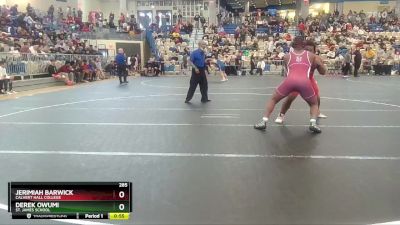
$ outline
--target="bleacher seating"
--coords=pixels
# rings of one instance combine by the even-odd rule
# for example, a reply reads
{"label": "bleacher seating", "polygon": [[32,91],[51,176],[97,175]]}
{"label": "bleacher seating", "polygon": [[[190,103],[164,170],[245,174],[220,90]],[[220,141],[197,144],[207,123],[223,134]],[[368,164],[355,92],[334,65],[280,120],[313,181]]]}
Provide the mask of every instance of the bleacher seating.
{"label": "bleacher seating", "polygon": [[225,25],[223,26],[225,33],[230,34],[235,34],[235,29],[236,29],[238,25],[234,24],[227,24],[229,25]]}
{"label": "bleacher seating", "polygon": [[50,87],[59,86],[65,86],[65,83],[61,81],[57,81],[53,78],[51,77],[47,77],[49,78],[41,78],[25,80],[14,81],[13,84],[13,89],[18,92],[25,91],[33,90],[38,89]]}

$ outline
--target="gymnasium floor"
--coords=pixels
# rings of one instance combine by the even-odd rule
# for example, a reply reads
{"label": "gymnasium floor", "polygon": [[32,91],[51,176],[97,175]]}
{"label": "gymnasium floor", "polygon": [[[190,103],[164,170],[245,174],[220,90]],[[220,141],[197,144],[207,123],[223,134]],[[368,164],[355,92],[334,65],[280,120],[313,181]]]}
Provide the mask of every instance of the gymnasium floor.
{"label": "gymnasium floor", "polygon": [[[322,110],[329,118],[321,121],[322,134],[316,135],[307,132],[308,114],[307,104],[298,98],[287,116],[285,126],[278,126],[271,123],[266,132],[254,130],[252,126],[262,115],[265,103],[274,89],[283,79],[279,76],[230,77],[229,82],[221,83],[218,77],[209,76],[209,95],[212,102],[205,104],[200,103],[199,89],[191,104],[184,104],[189,77],[173,76],[158,78],[141,78],[131,79],[129,85],[119,86],[117,80],[111,80],[66,90],[0,101],[0,224],[67,224],[74,221],[12,221],[6,210],[8,181],[133,181],[133,220],[125,222],[95,221],[104,224],[363,224],[380,223],[400,220],[400,100],[400,77],[365,77],[344,79],[340,77],[318,77],[322,99]],[[77,225],[85,221],[75,221]],[[279,106],[273,115],[277,115]]]}

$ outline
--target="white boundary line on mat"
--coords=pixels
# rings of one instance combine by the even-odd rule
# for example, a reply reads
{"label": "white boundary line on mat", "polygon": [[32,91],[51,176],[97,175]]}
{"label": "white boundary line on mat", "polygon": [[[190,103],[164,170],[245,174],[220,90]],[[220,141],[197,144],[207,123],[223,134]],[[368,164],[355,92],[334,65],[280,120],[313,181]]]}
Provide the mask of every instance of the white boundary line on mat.
{"label": "white boundary line on mat", "polygon": [[[57,109],[64,110],[96,110],[119,111],[203,111],[205,108],[181,108],[177,107],[175,108],[171,107],[155,108],[145,108],[123,107],[60,107]],[[400,109],[332,109],[324,108],[323,111],[326,112],[400,112]],[[266,108],[242,108],[244,109],[236,108],[207,108],[208,111],[262,111]],[[308,113],[309,109],[294,108],[290,108],[290,111],[307,111]],[[29,107],[9,107],[12,109],[21,110],[30,109]]]}
{"label": "white boundary line on mat", "polygon": [[[112,97],[86,100],[71,102],[56,104],[44,106],[30,108],[10,113],[6,114],[0,115],[0,118],[2,118],[23,113],[28,112],[44,109],[53,108],[63,106],[85,103],[102,101],[119,100],[127,99],[142,98],[158,97],[177,96],[186,96],[186,94],[154,94],[152,95],[129,96],[116,97]],[[391,107],[400,108],[400,105],[386,103],[369,100],[349,99],[345,98],[327,97],[320,97],[324,99],[334,100],[354,102],[366,103],[371,104],[387,106]],[[264,96],[268,96],[272,94],[254,93],[208,93],[211,95],[247,95]]]}
{"label": "white boundary line on mat", "polygon": [[[211,123],[107,123],[101,122],[103,123],[97,122],[0,122],[0,125],[42,125],[65,126],[113,126],[117,127],[140,126],[154,126],[165,127],[170,126],[174,127],[191,126],[197,126],[202,127],[200,126],[211,127],[253,127],[253,124],[243,124]],[[400,128],[400,125],[320,125],[321,128],[381,128]],[[271,124],[267,127],[307,127],[310,125],[303,125],[299,124],[297,125],[293,124],[279,125],[275,124]],[[237,118],[232,116],[222,116],[225,118]],[[204,116],[202,117],[206,118],[210,118],[210,116]],[[218,117],[216,116],[211,116],[212,117]]]}
{"label": "white boundary line on mat", "polygon": [[[144,86],[152,87],[156,88],[160,88],[177,89],[188,89],[188,86],[173,86],[159,85],[149,84],[147,83],[154,81],[152,80],[148,80],[144,81],[141,81],[141,85]],[[274,89],[277,87],[271,87],[265,86],[267,87],[252,87],[248,88],[238,87],[237,88],[233,87],[219,87],[218,90],[263,90],[270,89]]]}
{"label": "white boundary line on mat", "polygon": [[0,155],[25,155],[29,154],[36,155],[80,155],[103,156],[120,156],[143,157],[178,157],[195,158],[193,157],[202,158],[249,158],[280,159],[284,159],[291,160],[295,159],[308,160],[312,159],[329,160],[379,160],[400,161],[400,156],[365,156],[327,155],[280,155],[258,154],[241,154],[219,153],[162,153],[153,152],[155,153],[147,152],[109,152],[89,151],[85,152],[81,151],[58,151],[36,150],[0,150]]}
{"label": "white boundary line on mat", "polygon": [[378,223],[372,224],[368,224],[371,225],[399,225],[400,223],[400,221],[392,221],[390,222]]}
{"label": "white boundary line on mat", "polygon": [[375,87],[379,86],[384,87],[391,87],[400,88],[400,86],[398,85],[392,84],[380,83],[365,81],[354,80],[349,78],[345,79],[350,82],[358,83],[362,83],[372,85]]}

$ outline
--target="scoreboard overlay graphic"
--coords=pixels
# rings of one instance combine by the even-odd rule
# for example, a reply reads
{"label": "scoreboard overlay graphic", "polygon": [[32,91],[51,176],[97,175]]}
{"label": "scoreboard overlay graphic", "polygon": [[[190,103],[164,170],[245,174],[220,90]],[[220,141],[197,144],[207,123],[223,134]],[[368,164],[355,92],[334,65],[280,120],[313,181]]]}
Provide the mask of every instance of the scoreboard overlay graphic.
{"label": "scoreboard overlay graphic", "polygon": [[97,219],[128,220],[132,211],[132,182],[8,182],[8,210],[12,215],[12,219]]}

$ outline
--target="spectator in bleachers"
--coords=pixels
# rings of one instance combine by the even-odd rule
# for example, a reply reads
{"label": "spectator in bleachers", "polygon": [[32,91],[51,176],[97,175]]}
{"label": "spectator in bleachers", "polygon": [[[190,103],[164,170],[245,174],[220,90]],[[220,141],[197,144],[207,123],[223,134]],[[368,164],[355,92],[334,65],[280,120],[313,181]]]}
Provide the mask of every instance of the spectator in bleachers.
{"label": "spectator in bleachers", "polygon": [[48,10],[48,16],[50,17],[51,21],[53,21],[54,15],[54,7],[55,6],[51,5]]}
{"label": "spectator in bleachers", "polygon": [[116,65],[114,60],[110,62],[105,66],[105,72],[109,74],[109,76],[114,77],[116,74]]}
{"label": "spectator in bleachers", "polygon": [[157,61],[156,61],[154,57],[150,57],[145,66],[144,75],[147,76],[158,76],[160,72],[160,66]]}
{"label": "spectator in bleachers", "polygon": [[199,29],[200,17],[198,13],[197,13],[194,18],[195,24],[195,28],[198,29]]}
{"label": "spectator in bleachers", "polygon": [[82,60],[84,61],[81,61],[80,67],[82,72],[83,80],[84,83],[89,82],[90,78],[91,78],[91,74],[90,67],[87,62],[87,60]]}
{"label": "spectator in bleachers", "polygon": [[49,76],[54,77],[57,73],[56,61],[55,59],[51,59],[50,61],[51,63],[47,68],[48,74]]}
{"label": "spectator in bleachers", "polygon": [[90,77],[89,81],[91,82],[95,81],[99,79],[97,76],[97,67],[94,61],[95,60],[90,59],[92,60],[89,60],[89,67],[90,73]]}
{"label": "spectator in bleachers", "polygon": [[73,70],[74,77],[74,81],[76,84],[84,82],[83,81],[83,75],[81,67],[81,62],[82,61],[79,60],[71,62],[71,66]]}

